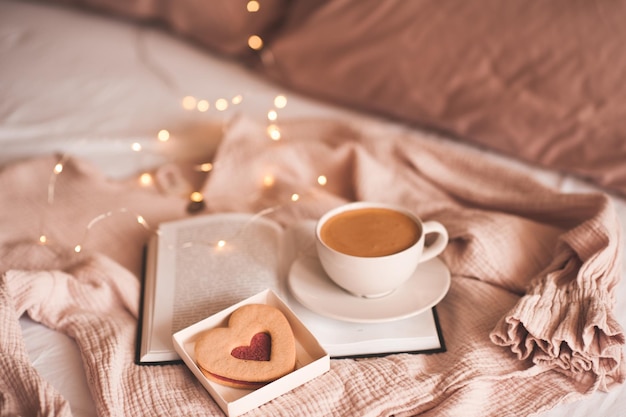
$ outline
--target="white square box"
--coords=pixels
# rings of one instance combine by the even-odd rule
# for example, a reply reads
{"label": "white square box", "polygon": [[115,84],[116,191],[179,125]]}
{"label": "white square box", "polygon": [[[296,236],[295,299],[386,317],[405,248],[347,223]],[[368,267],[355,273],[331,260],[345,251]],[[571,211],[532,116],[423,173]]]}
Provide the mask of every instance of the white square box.
{"label": "white square box", "polygon": [[[330,367],[330,359],[328,354],[313,335],[304,325],[287,305],[272,291],[268,289],[188,327],[179,331],[172,336],[175,349],[185,363],[228,417],[238,416],[263,404],[328,371]],[[247,304],[267,304],[280,309],[287,319],[293,331],[296,344],[296,369],[290,373],[260,388],[253,390],[240,389],[224,386],[211,381],[204,376],[196,363],[194,350],[197,337],[202,332],[215,327],[226,327],[231,313],[240,307]]]}

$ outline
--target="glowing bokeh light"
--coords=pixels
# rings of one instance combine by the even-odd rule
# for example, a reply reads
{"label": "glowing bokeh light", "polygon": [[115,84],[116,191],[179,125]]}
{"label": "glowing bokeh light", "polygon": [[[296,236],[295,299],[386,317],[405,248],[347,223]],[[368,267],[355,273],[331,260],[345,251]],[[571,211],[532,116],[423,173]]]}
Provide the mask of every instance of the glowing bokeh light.
{"label": "glowing bokeh light", "polygon": [[158,132],[157,137],[159,141],[164,142],[168,141],[170,138],[170,134],[168,130],[164,129],[163,129]]}
{"label": "glowing bokeh light", "polygon": [[215,108],[219,111],[223,111],[227,109],[229,105],[227,100],[223,98],[219,98],[221,99],[216,100],[215,104]]}
{"label": "glowing bokeh light", "polygon": [[203,197],[202,193],[198,192],[192,192],[190,196],[190,200],[194,202],[199,202],[203,201],[204,197]]}
{"label": "glowing bokeh light", "polygon": [[255,12],[259,11],[260,7],[260,3],[258,1],[254,0],[250,0],[247,4],[247,11],[252,13]]}
{"label": "glowing bokeh light", "polygon": [[195,109],[197,105],[197,101],[195,97],[191,96],[185,96],[182,100],[182,107],[186,110],[193,110]]}
{"label": "glowing bokeh light", "polygon": [[275,178],[273,175],[269,174],[268,174],[263,177],[263,184],[265,187],[269,187],[273,186],[275,182]]}
{"label": "glowing bokeh light", "polygon": [[275,107],[281,109],[285,108],[287,104],[287,100],[286,96],[282,95],[279,95],[275,97],[274,102]]}
{"label": "glowing bokeh light", "polygon": [[248,45],[251,49],[256,50],[258,50],[262,49],[263,45],[263,40],[257,35],[253,35],[248,38]]}
{"label": "glowing bokeh light", "polygon": [[196,167],[196,169],[202,172],[210,172],[213,168],[213,164],[211,163],[202,163]]}
{"label": "glowing bokeh light", "polygon": [[205,112],[209,110],[210,105],[208,101],[206,100],[199,100],[197,104],[197,110],[201,112]]}
{"label": "glowing bokeh light", "polygon": [[143,173],[139,178],[139,183],[144,186],[147,186],[152,184],[153,183],[153,179],[151,174],[149,173]]}
{"label": "glowing bokeh light", "polygon": [[232,98],[231,102],[236,105],[241,103],[243,100],[243,96],[240,94]]}
{"label": "glowing bokeh light", "polygon": [[267,133],[270,138],[275,141],[277,141],[281,139],[281,133],[277,125],[273,124],[272,124],[267,127]]}

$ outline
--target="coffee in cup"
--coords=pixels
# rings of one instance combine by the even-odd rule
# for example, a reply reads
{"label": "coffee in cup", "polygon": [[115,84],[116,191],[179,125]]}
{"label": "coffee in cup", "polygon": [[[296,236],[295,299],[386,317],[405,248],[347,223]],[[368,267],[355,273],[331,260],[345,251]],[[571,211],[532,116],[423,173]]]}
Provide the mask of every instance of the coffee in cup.
{"label": "coffee in cup", "polygon": [[[336,284],[355,295],[371,298],[387,295],[414,275],[419,263],[434,258],[444,250],[448,241],[447,231],[441,223],[434,221],[423,222],[412,212],[396,206],[380,203],[358,202],[344,205],[329,211],[320,218],[316,227],[316,242],[319,259],[325,272]],[[425,247],[425,236],[429,234],[437,234],[436,238],[429,246]]]}

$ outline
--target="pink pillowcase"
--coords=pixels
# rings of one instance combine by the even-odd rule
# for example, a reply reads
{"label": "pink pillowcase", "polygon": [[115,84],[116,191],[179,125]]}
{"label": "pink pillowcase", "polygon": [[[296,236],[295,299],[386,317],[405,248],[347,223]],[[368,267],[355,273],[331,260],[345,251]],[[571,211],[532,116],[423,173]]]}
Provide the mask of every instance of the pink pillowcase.
{"label": "pink pillowcase", "polygon": [[269,36],[286,11],[287,0],[261,0],[259,11],[249,12],[247,8],[248,0],[50,0],[57,3],[88,8],[139,21],[160,22],[177,33],[201,44],[216,52],[237,57],[250,57],[255,54],[248,46],[248,37],[255,34],[264,38]]}
{"label": "pink pillowcase", "polygon": [[267,70],[272,78],[295,89],[325,99],[377,113],[417,125],[442,131],[457,137],[542,166],[573,173],[626,195],[626,30],[620,18],[626,15],[626,1],[596,2],[561,0],[542,1],[512,0],[446,0],[405,1],[401,0],[334,0],[324,3],[308,15],[290,16],[283,31],[277,34],[264,53],[270,55],[274,64]]}
{"label": "pink pillowcase", "polygon": [[252,35],[257,35],[264,39],[269,37],[282,18],[286,8],[287,0],[259,0],[260,7],[257,12],[249,12],[246,7],[249,0],[170,0],[165,2],[165,9],[162,13],[163,19],[177,32],[199,42],[217,52],[238,57],[252,56],[254,52],[248,47],[248,38]]}

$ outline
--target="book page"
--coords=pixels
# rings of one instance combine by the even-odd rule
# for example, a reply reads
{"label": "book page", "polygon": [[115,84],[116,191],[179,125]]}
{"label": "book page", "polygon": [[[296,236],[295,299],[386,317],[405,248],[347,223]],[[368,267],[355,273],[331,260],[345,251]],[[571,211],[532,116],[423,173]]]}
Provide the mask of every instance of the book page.
{"label": "book page", "polygon": [[280,227],[261,218],[256,218],[251,221],[251,216],[221,215],[207,219],[203,222],[177,228],[174,247],[166,248],[176,252],[175,265],[173,313],[171,334],[182,329],[250,296],[269,288],[278,292],[278,273],[280,254]]}

